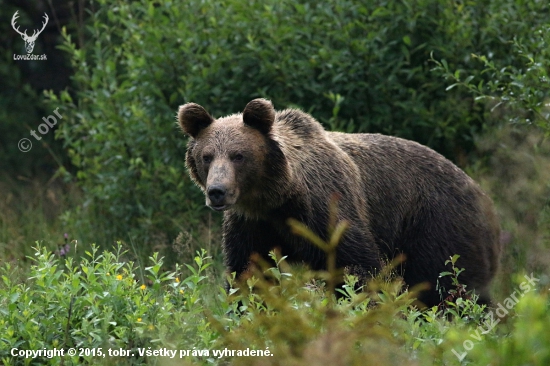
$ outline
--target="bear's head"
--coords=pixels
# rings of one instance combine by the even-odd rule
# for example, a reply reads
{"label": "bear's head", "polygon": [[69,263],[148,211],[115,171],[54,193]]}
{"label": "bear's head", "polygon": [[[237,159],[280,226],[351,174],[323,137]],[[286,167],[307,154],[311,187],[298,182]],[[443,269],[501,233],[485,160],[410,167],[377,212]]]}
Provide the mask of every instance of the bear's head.
{"label": "bear's head", "polygon": [[280,190],[287,171],[285,159],[278,142],[273,138],[273,128],[275,120],[275,111],[271,102],[264,99],[255,99],[248,103],[242,114],[236,114],[215,120],[200,104],[188,103],[179,107],[178,120],[183,131],[191,137],[186,156],[186,164],[192,178],[204,192],[207,205],[218,212],[233,208],[245,213],[249,213],[277,205],[281,194]]}

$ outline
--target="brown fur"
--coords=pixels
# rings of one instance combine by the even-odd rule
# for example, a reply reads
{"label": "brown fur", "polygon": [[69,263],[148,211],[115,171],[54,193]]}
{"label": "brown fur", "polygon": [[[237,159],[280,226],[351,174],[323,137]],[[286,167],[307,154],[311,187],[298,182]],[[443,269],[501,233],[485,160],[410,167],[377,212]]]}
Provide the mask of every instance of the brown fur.
{"label": "brown fur", "polygon": [[[348,220],[351,225],[337,249],[337,266],[351,269],[364,278],[380,269],[384,261],[402,253],[406,256],[402,275],[409,286],[428,281],[432,289],[422,294],[421,300],[431,307],[440,301],[434,288],[440,272],[448,270],[443,264],[451,255],[460,254],[457,266],[466,268],[460,279],[470,289],[474,289],[488,302],[488,285],[497,270],[500,255],[499,230],[491,201],[471,178],[449,161],[431,149],[411,141],[375,134],[348,134],[325,131],[314,118],[298,110],[274,111],[271,101],[256,99],[249,103],[242,114],[236,114],[215,120],[198,104],[189,103],[180,107],[178,118],[182,129],[191,136],[185,161],[192,178],[205,193],[207,205],[224,213],[223,242],[226,263],[229,270],[240,275],[248,268],[250,255],[255,252],[265,257],[273,247],[279,247],[289,260],[306,263],[314,269],[325,269],[326,259],[321,251],[290,232],[286,219],[292,217],[306,224],[322,238],[326,238],[330,197],[335,193],[340,196],[338,220]],[[441,278],[441,282],[447,289],[452,288],[448,278]]]}

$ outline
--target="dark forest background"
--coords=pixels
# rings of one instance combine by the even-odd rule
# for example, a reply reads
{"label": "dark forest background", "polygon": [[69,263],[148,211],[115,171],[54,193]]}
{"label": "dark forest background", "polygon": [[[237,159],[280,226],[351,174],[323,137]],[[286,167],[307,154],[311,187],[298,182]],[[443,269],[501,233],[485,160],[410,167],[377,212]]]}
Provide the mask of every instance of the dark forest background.
{"label": "dark forest background", "polygon": [[[5,30],[0,36],[0,81],[0,161],[6,210],[4,239],[5,250],[18,257],[18,248],[40,238],[40,230],[20,229],[23,211],[42,212],[47,227],[61,226],[83,241],[109,246],[116,240],[132,241],[146,253],[153,248],[170,252],[174,239],[186,232],[194,246],[203,246],[214,238],[219,217],[204,209],[201,194],[190,181],[184,167],[185,138],[175,126],[176,107],[192,100],[207,107],[216,117],[239,111],[254,97],[270,98],[278,109],[298,107],[312,114],[329,130],[384,133],[418,141],[439,151],[485,184],[503,213],[505,232],[517,230],[517,219],[537,229],[547,218],[542,213],[548,200],[547,183],[542,183],[548,131],[548,5],[538,1],[445,1],[433,0],[364,2],[348,0],[325,3],[278,1],[188,1],[181,3],[154,1],[121,2],[97,1],[1,1],[0,22]],[[23,29],[39,29],[45,12],[50,18],[45,30],[38,36],[33,54],[47,54],[47,61],[15,61],[13,54],[25,54],[23,39],[9,26],[14,12],[19,11],[18,25]],[[38,142],[29,133],[57,108],[63,118]],[[519,187],[528,196],[512,205],[515,196],[502,187],[521,184],[523,174],[530,182]],[[528,163],[521,160],[520,145],[538,152]],[[23,154],[16,143],[24,137],[31,139],[34,148]],[[522,259],[528,257],[526,245],[519,245]],[[533,173],[516,170],[532,166]]]}

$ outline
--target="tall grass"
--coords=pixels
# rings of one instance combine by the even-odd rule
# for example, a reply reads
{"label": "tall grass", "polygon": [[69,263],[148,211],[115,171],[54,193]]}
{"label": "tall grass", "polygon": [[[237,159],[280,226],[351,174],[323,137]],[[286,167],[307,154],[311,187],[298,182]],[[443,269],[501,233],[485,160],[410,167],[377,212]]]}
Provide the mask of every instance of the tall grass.
{"label": "tall grass", "polygon": [[0,182],[0,224],[0,257],[4,260],[21,260],[25,261],[27,256],[33,253],[31,247],[37,239],[49,243],[62,242],[64,233],[69,229],[63,225],[59,218],[67,208],[72,206],[78,198],[78,193],[57,181],[53,182],[39,179],[34,181],[30,181],[23,178],[10,179],[6,175]]}
{"label": "tall grass", "polygon": [[542,131],[531,127],[515,125],[506,125],[494,129],[478,138],[477,144],[480,160],[467,170],[482,186],[494,200],[501,223],[502,232],[501,239],[504,244],[504,253],[501,263],[501,269],[494,286],[497,297],[505,297],[511,290],[513,275],[519,272],[538,273],[545,285],[550,284],[550,224],[550,144]]}

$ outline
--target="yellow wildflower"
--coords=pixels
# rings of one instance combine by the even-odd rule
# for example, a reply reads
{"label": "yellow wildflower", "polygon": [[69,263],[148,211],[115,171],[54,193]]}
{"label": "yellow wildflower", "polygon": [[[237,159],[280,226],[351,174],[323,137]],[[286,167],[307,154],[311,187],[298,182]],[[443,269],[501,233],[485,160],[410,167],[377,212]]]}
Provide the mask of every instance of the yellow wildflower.
{"label": "yellow wildflower", "polygon": [[176,277],[175,281],[176,283],[180,283],[180,281],[179,277]]}
{"label": "yellow wildflower", "polygon": [[140,287],[141,290],[145,290],[146,289],[146,285],[142,284]]}
{"label": "yellow wildflower", "polygon": [[142,320],[142,318],[137,318],[137,322],[141,322]]}
{"label": "yellow wildflower", "polygon": [[117,275],[116,278],[118,280],[122,280],[123,276],[121,275]]}

